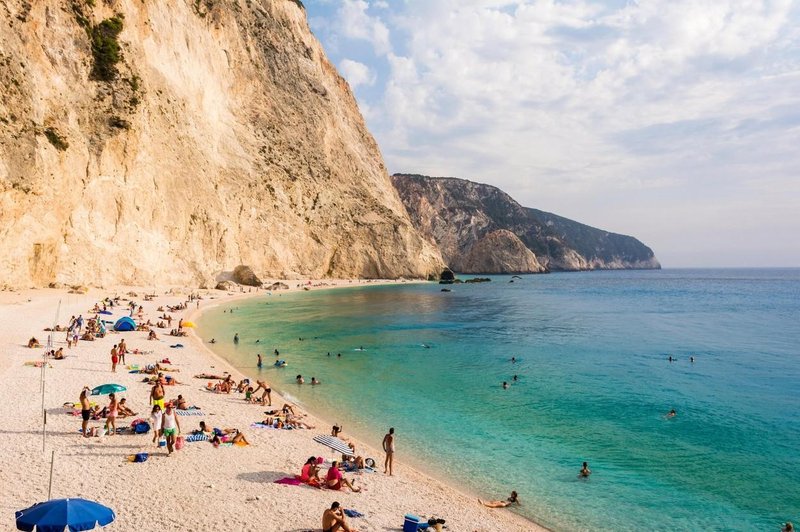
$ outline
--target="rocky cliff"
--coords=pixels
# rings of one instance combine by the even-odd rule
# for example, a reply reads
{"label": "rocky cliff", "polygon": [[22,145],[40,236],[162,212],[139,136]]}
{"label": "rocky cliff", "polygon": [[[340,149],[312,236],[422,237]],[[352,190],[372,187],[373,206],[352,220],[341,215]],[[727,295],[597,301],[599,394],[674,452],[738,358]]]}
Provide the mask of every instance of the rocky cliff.
{"label": "rocky cliff", "polygon": [[607,232],[552,214],[524,207],[498,188],[455,178],[436,178],[418,175],[394,174],[392,181],[408,211],[415,226],[432,241],[438,244],[445,260],[453,270],[465,273],[536,273],[546,271],[564,271],[602,269],[656,269],[661,267],[651,249],[632,237]]}
{"label": "rocky cliff", "polygon": [[91,284],[212,283],[216,273],[245,263],[261,276],[416,277],[438,271],[442,263],[440,252],[414,229],[384,167],[378,147],[367,130],[347,83],[340,77],[309,30],[300,0],[177,0],[169,2],[134,0],[0,0],[0,243],[0,284],[20,285],[56,282]]}

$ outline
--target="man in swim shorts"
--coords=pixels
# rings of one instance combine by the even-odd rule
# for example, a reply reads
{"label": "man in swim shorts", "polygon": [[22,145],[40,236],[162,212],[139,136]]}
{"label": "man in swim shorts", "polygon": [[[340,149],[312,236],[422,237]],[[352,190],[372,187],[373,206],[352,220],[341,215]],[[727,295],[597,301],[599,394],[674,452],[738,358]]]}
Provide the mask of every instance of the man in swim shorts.
{"label": "man in swim shorts", "polygon": [[159,406],[161,410],[164,410],[164,401],[165,393],[161,382],[157,380],[153,387],[151,391],[150,400],[150,404]]}
{"label": "man in swim shorts", "polygon": [[322,524],[323,532],[335,532],[339,530],[342,530],[346,532],[356,532],[349,527],[347,523],[339,502],[333,502],[330,508],[324,511],[322,519]]}
{"label": "man in swim shorts", "polygon": [[80,395],[81,410],[82,420],[82,429],[83,437],[88,437],[87,430],[89,420],[91,416],[91,407],[88,398],[87,394],[89,390],[89,387],[84,387]]}
{"label": "man in swim shorts", "polygon": [[388,473],[392,477],[393,456],[395,451],[394,432],[394,428],[390,428],[388,434],[385,435],[383,442],[383,448],[386,454],[385,464],[385,468],[384,473]]}

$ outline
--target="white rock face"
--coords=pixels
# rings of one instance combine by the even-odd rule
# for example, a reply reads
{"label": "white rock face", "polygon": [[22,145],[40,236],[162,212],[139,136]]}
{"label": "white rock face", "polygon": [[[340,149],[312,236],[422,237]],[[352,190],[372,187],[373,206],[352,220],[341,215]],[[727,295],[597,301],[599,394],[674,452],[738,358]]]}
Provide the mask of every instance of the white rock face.
{"label": "white rock face", "polygon": [[[367,130],[347,83],[340,77],[309,30],[303,10],[291,0],[258,0],[221,2],[116,0],[92,2],[0,0],[0,143],[0,284],[104,284],[203,283],[213,286],[216,273],[246,263],[261,277],[419,277],[438,272],[444,263],[437,248],[417,233],[389,180],[376,143]],[[90,80],[93,58],[87,31],[78,21],[81,15],[94,26],[118,13],[124,15],[118,76],[112,82]]]}

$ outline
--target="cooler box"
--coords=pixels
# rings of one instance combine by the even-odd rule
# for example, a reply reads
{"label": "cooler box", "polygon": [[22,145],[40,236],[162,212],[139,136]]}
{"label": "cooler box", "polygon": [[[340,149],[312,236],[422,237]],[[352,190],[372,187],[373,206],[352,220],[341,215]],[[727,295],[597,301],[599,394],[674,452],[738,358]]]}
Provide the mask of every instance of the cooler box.
{"label": "cooler box", "polygon": [[427,529],[429,525],[425,522],[421,522],[420,517],[412,514],[406,514],[404,519],[403,532],[416,532],[419,530],[423,530]]}

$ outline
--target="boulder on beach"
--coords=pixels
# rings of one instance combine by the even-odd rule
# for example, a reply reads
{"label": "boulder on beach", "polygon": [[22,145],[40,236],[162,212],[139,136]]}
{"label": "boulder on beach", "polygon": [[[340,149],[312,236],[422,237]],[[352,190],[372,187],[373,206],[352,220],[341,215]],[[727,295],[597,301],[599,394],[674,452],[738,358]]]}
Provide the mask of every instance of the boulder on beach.
{"label": "boulder on beach", "polygon": [[232,276],[234,281],[239,284],[249,286],[259,287],[263,284],[254,273],[249,266],[239,265],[234,270]]}
{"label": "boulder on beach", "polygon": [[276,282],[271,285],[267,287],[266,286],[266,290],[288,290],[289,288],[290,287],[286,284],[281,282]]}
{"label": "boulder on beach", "polygon": [[236,289],[237,285],[235,282],[228,280],[224,281],[221,281],[216,284],[215,289],[225,291],[231,291]]}

